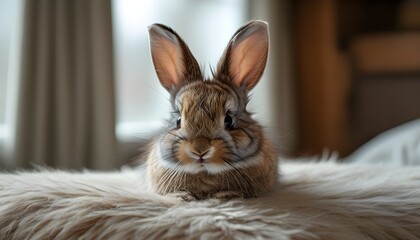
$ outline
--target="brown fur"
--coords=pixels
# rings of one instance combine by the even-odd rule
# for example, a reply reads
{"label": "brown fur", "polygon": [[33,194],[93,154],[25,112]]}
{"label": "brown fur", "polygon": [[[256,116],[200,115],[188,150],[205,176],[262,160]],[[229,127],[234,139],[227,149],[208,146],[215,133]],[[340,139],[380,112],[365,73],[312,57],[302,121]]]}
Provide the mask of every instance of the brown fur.
{"label": "brown fur", "polygon": [[[240,169],[233,171],[228,171],[215,175],[203,172],[197,174],[177,173],[158,165],[160,160],[152,153],[147,162],[153,166],[148,168],[153,188],[160,194],[165,194],[183,191],[193,194],[195,199],[204,199],[210,197],[214,197],[218,192],[238,192],[240,197],[254,197],[261,193],[271,190],[274,186],[278,178],[277,171],[277,159],[274,158],[275,154],[273,149],[269,141],[265,140],[263,143],[264,147],[261,151],[261,158],[265,160],[264,164],[251,166],[246,168]],[[172,178],[161,177],[174,174]]]}
{"label": "brown fur", "polygon": [[[168,130],[155,141],[147,161],[149,181],[154,190],[161,194],[175,193],[187,200],[213,197],[218,198],[253,197],[274,187],[277,177],[277,158],[272,146],[265,136],[260,125],[246,112],[247,94],[257,83],[265,68],[268,48],[268,32],[267,25],[259,20],[247,24],[238,30],[231,39],[219,64],[213,80],[204,80],[197,62],[182,39],[170,28],[160,24],[153,25],[149,28],[153,61],[161,84],[170,92],[174,113],[169,121]],[[233,128],[226,126],[225,119],[232,118]],[[176,126],[177,119],[181,119],[180,125]]]}

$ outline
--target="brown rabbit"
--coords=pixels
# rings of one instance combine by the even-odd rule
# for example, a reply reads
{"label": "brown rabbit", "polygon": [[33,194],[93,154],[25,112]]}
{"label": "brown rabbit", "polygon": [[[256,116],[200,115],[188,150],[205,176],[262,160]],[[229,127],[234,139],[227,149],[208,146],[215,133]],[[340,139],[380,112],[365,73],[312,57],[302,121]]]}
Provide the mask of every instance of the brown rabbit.
{"label": "brown rabbit", "polygon": [[254,197],[273,188],[277,180],[277,158],[271,142],[265,136],[260,125],[254,120],[246,109],[249,91],[256,85],[264,71],[267,59],[269,43],[268,24],[262,21],[251,21],[242,27],[234,34],[225,50],[212,79],[205,79],[196,60],[183,40],[170,28],[161,24],[153,24],[149,29],[151,52],[154,65],[161,84],[170,93],[173,112],[166,131],[157,138],[152,145],[147,162],[148,179],[153,190],[160,194],[174,194],[187,200],[211,198],[227,199],[239,197]]}

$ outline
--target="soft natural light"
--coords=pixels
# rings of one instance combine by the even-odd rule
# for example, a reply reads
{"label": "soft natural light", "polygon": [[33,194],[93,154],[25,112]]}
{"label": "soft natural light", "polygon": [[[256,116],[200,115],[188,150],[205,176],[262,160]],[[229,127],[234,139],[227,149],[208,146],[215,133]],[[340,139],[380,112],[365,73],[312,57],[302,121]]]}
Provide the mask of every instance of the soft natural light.
{"label": "soft natural light", "polygon": [[23,5],[23,0],[17,0],[13,1],[5,0],[0,0],[0,82],[0,157],[6,157],[12,150],[13,136],[12,131],[14,127],[16,114],[17,98],[18,72],[19,64],[21,32],[21,24]]}
{"label": "soft natural light", "polygon": [[125,139],[145,134],[160,127],[163,121],[168,116],[169,106],[168,95],[159,83],[150,58],[147,27],[154,23],[162,23],[170,26],[182,36],[199,62],[206,71],[206,75],[210,74],[209,66],[215,66],[232,34],[246,21],[247,5],[245,0],[211,0],[207,1],[185,0],[170,1],[166,0],[113,0],[115,62],[116,70],[117,104],[118,113],[117,120],[117,134],[120,139]]}
{"label": "soft natural light", "polygon": [[0,130],[3,128],[1,127],[5,122],[6,95],[7,83],[7,78],[9,62],[10,42],[11,37],[12,33],[12,26],[10,22],[13,17],[13,10],[14,4],[9,4],[7,0],[0,0],[0,61]]}

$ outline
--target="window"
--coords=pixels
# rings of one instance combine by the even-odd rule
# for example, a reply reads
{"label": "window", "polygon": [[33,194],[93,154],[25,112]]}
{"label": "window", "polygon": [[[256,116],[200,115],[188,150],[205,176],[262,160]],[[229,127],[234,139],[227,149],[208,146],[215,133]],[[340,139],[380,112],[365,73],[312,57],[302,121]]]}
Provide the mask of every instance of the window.
{"label": "window", "polygon": [[18,81],[17,71],[18,63],[18,59],[20,48],[20,39],[19,35],[21,30],[20,23],[21,25],[22,4],[21,0],[12,1],[6,0],[0,0],[0,80],[0,158],[5,156],[7,150],[6,145],[12,143],[11,127],[14,122],[16,99],[17,95],[16,92]]}
{"label": "window", "polygon": [[207,1],[185,0],[174,1],[152,0],[113,0],[115,62],[116,72],[117,102],[117,136],[121,139],[135,137],[139,134],[143,134],[160,126],[162,120],[168,115],[170,105],[168,100],[169,96],[159,83],[151,61],[147,27],[156,22],[168,25],[180,34],[187,43],[200,65],[205,66],[206,76],[210,73],[209,66],[215,66],[232,34],[247,20],[247,1],[241,0],[213,0]]}

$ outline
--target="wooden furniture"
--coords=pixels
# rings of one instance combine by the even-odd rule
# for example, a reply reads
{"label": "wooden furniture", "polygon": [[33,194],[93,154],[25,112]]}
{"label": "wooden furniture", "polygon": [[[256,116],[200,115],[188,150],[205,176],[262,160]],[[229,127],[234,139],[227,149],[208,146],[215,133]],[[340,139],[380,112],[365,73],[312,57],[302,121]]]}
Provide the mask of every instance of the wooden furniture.
{"label": "wooden furniture", "polygon": [[299,131],[298,155],[319,154],[326,150],[338,152],[342,156],[346,156],[359,146],[381,132],[410,120],[420,117],[420,19],[420,6],[410,6],[410,1],[321,0],[317,1],[297,0],[294,6],[294,17],[297,87]]}

